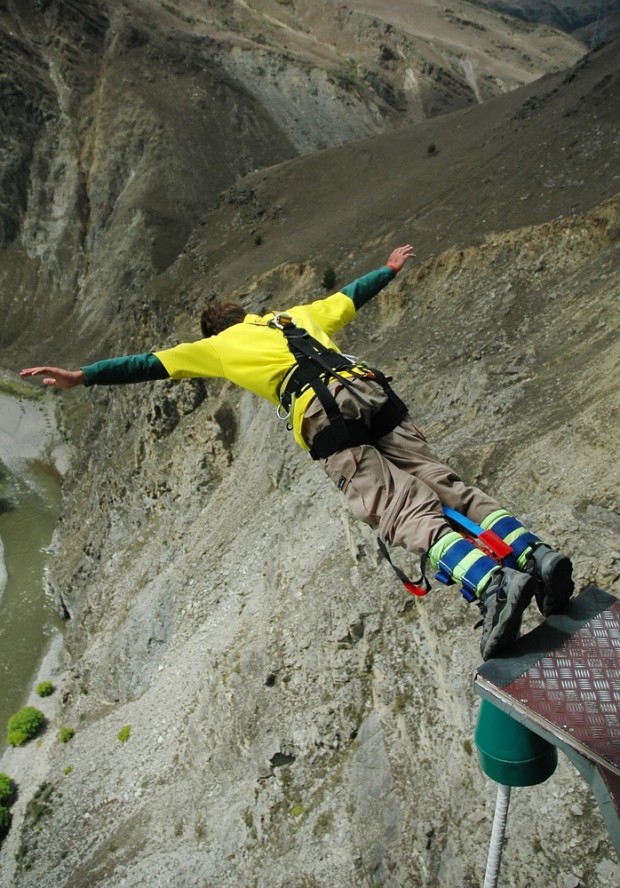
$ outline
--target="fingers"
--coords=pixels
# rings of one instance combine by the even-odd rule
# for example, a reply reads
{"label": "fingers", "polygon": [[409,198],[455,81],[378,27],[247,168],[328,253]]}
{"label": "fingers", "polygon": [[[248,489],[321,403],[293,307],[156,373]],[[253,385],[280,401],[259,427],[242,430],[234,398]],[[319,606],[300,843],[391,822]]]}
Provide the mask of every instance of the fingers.
{"label": "fingers", "polygon": [[389,258],[387,264],[396,271],[399,271],[404,265],[409,258],[416,257],[413,248],[410,244],[407,244],[394,249]]}
{"label": "fingers", "polygon": [[73,377],[76,375],[70,371],[64,370],[60,368],[45,366],[40,367],[25,368],[20,371],[20,377],[25,378],[44,375],[43,382],[43,386],[57,386],[63,388],[69,388],[78,383]]}

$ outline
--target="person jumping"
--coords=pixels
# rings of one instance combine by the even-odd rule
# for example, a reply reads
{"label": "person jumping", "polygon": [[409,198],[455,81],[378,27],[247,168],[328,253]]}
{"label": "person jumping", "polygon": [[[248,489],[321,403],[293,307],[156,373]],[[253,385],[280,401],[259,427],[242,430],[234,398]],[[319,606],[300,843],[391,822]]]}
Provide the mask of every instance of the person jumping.
{"label": "person jumping", "polygon": [[[353,320],[360,309],[389,284],[415,254],[410,244],[393,249],[385,265],[361,277],[326,298],[259,316],[232,302],[212,302],[203,309],[200,321],[203,338],[163,350],[106,359],[73,370],[44,366],[22,369],[21,377],[44,376],[43,385],[68,389],[80,385],[112,385],[171,379],[222,377],[276,404],[279,418],[287,422],[297,444],[317,461],[339,489],[354,515],[371,526],[386,546],[399,546],[424,557],[446,578],[461,585],[465,597],[478,603],[482,614],[481,654],[484,660],[494,656],[518,637],[524,610],[534,598],[544,617],[564,610],[573,592],[572,565],[567,556],[553,550],[485,492],[466,483],[436,455],[381,371],[339,351],[331,337]],[[447,520],[443,506],[460,513],[486,531],[492,531],[511,547],[515,566],[506,567],[479,548]]]}

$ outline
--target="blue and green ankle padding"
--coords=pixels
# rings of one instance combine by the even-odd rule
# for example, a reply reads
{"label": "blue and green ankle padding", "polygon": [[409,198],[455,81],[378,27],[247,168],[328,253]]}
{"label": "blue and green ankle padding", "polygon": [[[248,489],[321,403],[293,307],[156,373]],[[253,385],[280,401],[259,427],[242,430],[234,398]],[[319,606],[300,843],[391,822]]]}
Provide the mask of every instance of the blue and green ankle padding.
{"label": "blue and green ankle padding", "polygon": [[[428,553],[430,563],[437,572],[436,579],[447,585],[456,582],[460,583],[463,596],[470,602],[475,601],[489,581],[492,573],[497,569],[498,563],[517,569],[522,568],[533,546],[541,541],[532,534],[516,519],[503,509],[493,512],[479,525],[455,510],[444,506],[444,513],[449,523],[456,529],[442,536],[431,548]],[[474,543],[473,538],[482,543],[482,548]]]}

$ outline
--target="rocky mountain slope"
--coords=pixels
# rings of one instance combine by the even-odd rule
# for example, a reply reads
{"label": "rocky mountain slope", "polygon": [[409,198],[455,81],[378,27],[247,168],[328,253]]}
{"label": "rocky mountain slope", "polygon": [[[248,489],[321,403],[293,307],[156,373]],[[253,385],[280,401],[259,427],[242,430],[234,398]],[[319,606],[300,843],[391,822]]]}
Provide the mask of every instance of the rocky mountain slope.
{"label": "rocky mountain slope", "polygon": [[413,7],[396,0],[380,4],[381,16],[371,3],[342,7],[333,2],[284,4],[272,1],[164,4],[143,0],[122,3],[13,1],[0,4],[1,126],[3,149],[0,159],[0,243],[5,245],[1,270],[3,322],[0,346],[25,350],[34,331],[38,341],[61,322],[78,336],[92,328],[88,316],[94,303],[125,301],[127,291],[138,290],[175,259],[196,224],[224,190],[245,174],[302,154],[379,133],[477,102],[578,60],[584,48],[567,35],[529,25],[509,26],[498,15],[458,2],[449,16],[436,0]]}
{"label": "rocky mountain slope", "polygon": [[530,22],[542,22],[563,30],[570,32],[578,31],[595,22],[600,13],[607,11],[605,0],[582,0],[577,4],[572,0],[477,0],[478,4],[505,14],[518,17]]}
{"label": "rocky mountain slope", "polygon": [[[617,43],[484,104],[464,100],[455,113],[431,118],[381,103],[360,72],[389,36],[403,45],[437,7],[422,4],[414,21],[404,19],[405,3],[366,4],[305,4],[259,3],[109,4],[19,3],[0,5],[9,68],[3,109],[15,150],[3,153],[2,366],[15,370],[30,359],[79,364],[115,351],[141,351],[197,336],[195,312],[215,292],[259,309],[319,295],[325,270],[333,267],[339,285],[380,264],[394,244],[413,241],[419,257],[348,329],[341,343],[387,370],[435,446],[455,468],[489,489],[551,542],[572,553],[578,581],[618,592],[617,459],[611,431],[618,424],[617,339],[620,120]],[[336,490],[295,447],[269,406],[216,380],[73,392],[55,399],[73,447],[49,585],[69,620],[60,657],[43,665],[60,690],[44,704],[50,725],[40,744],[6,752],[1,769],[20,776],[14,826],[0,851],[2,888],[115,886],[475,886],[482,882],[495,795],[472,754],[477,615],[452,590],[438,585],[422,602],[408,598],[378,555],[373,536],[346,513]],[[620,870],[590,790],[565,759],[547,784],[515,792],[501,878],[506,886],[547,883],[613,888]],[[356,59],[356,88],[325,86],[345,54]],[[275,45],[287,39],[278,109],[269,82]],[[71,743],[57,742],[61,724],[76,728]],[[323,124],[334,109],[342,110],[342,129]],[[572,52],[575,46],[547,30],[543,36]],[[261,45],[266,75],[254,70]],[[416,559],[394,554],[412,572]]]}

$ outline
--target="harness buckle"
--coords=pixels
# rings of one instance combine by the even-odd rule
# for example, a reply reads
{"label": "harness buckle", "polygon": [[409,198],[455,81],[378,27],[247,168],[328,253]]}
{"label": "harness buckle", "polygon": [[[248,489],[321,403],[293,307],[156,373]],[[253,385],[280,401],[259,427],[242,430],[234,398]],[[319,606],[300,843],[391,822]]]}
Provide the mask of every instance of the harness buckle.
{"label": "harness buckle", "polygon": [[291,315],[285,312],[279,312],[274,314],[273,319],[269,323],[269,325],[281,330],[295,325],[295,324]]}

